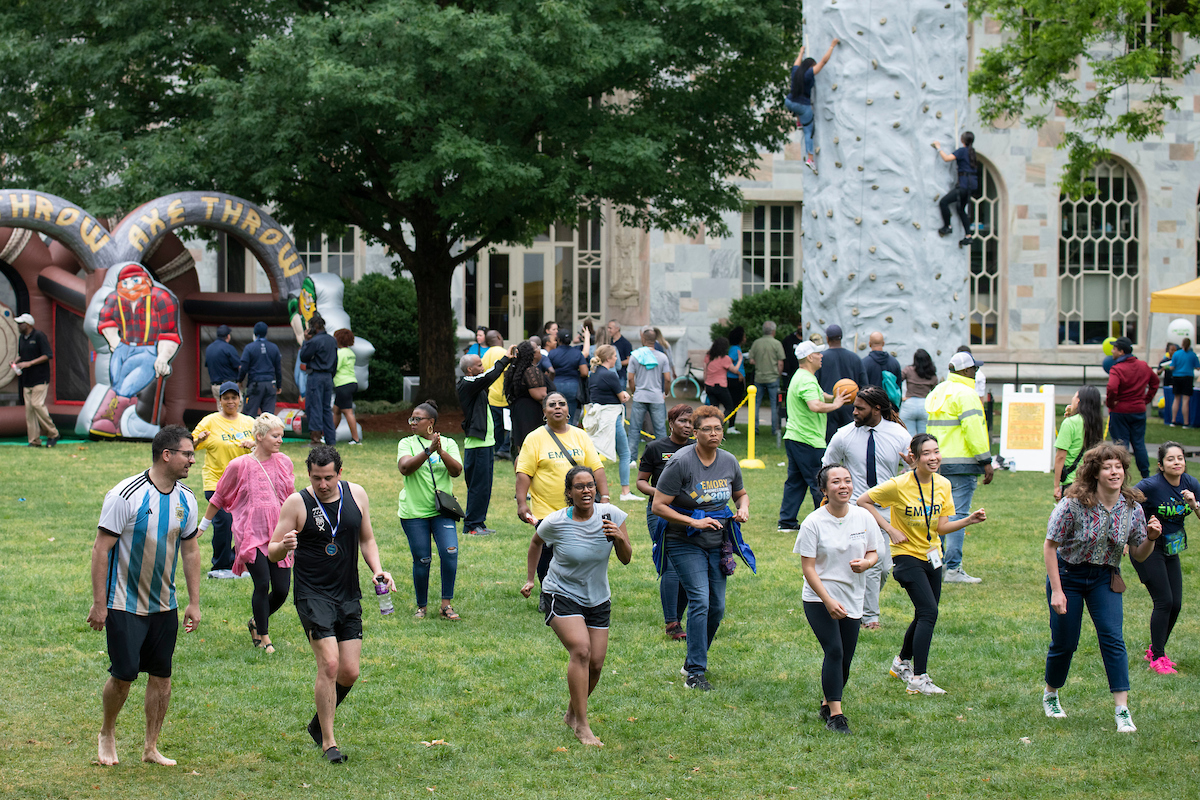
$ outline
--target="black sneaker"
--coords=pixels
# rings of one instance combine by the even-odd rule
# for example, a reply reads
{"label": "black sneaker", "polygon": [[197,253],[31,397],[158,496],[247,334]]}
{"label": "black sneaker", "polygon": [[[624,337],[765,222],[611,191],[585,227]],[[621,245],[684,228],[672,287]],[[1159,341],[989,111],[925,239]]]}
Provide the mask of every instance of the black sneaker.
{"label": "black sneaker", "polygon": [[685,688],[693,689],[697,689],[704,692],[711,691],[713,688],[702,673],[696,675],[689,675],[685,682]]}
{"label": "black sneaker", "polygon": [[336,764],[344,763],[348,761],[348,757],[340,751],[338,747],[335,745],[324,751],[325,757],[328,762]]}
{"label": "black sneaker", "polygon": [[852,734],[846,718],[842,713],[831,717],[826,724],[826,729],[837,733],[848,735]]}
{"label": "black sneaker", "polygon": [[55,447],[59,441],[59,437],[49,437],[46,445],[49,449]]}
{"label": "black sneaker", "polygon": [[827,723],[830,721],[831,717],[829,706],[823,703],[819,708],[819,717],[823,723]]}
{"label": "black sneaker", "polygon": [[952,229],[949,225],[945,227],[941,228],[937,231],[940,237],[944,237],[952,233]]}

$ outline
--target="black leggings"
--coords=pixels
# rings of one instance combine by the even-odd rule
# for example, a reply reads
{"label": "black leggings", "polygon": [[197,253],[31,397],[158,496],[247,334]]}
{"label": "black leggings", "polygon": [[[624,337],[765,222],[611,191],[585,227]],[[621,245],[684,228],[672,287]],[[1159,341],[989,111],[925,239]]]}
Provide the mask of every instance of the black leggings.
{"label": "black leggings", "polygon": [[854,619],[847,617],[836,621],[832,618],[822,602],[803,602],[805,615],[824,652],[821,674],[822,692],[826,701],[841,702],[844,687],[847,683],[861,625],[861,618]]}
{"label": "black leggings", "polygon": [[971,193],[968,188],[959,186],[951,190],[940,199],[939,204],[943,221],[943,227],[947,228],[951,227],[950,204],[958,203],[957,212],[963,226],[965,236],[971,236],[971,231],[966,209],[971,202]]}
{"label": "black leggings", "polygon": [[719,404],[723,407],[723,412],[727,417],[734,407],[734,404],[730,390],[728,386],[706,385],[705,388],[708,398],[709,404],[715,406]]}
{"label": "black leggings", "polygon": [[1167,556],[1158,544],[1144,562],[1138,563],[1135,559],[1131,560],[1140,580],[1146,587],[1152,599],[1152,610],[1150,619],[1151,656],[1155,659],[1163,657],[1167,641],[1177,621],[1182,605],[1182,575],[1179,555]]}
{"label": "black leggings", "polygon": [[271,561],[260,547],[254,561],[245,565],[253,581],[253,591],[251,601],[252,613],[259,636],[269,635],[269,617],[283,605],[289,593],[291,578],[291,569],[282,567]]}
{"label": "black leggings", "polygon": [[940,568],[934,569],[928,561],[907,555],[894,556],[893,578],[905,589],[914,605],[915,615],[905,634],[900,655],[901,660],[912,660],[914,675],[925,674],[932,639],[938,616],[938,607],[942,585],[942,572]]}

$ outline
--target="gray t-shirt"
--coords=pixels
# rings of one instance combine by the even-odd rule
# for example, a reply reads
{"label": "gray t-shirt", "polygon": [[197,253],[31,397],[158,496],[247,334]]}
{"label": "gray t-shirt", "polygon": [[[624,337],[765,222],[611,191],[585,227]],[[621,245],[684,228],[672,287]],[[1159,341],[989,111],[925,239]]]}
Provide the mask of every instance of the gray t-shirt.
{"label": "gray t-shirt", "polygon": [[[829,595],[846,609],[848,618],[857,619],[862,617],[867,573],[855,573],[849,565],[852,560],[865,558],[866,553],[873,550],[878,553],[882,546],[882,534],[876,522],[867,510],[856,506],[850,506],[846,515],[840,519],[832,515],[826,507],[821,507],[807,516],[802,524],[793,551],[801,556],[814,558],[817,575]],[[802,602],[822,602],[805,578],[802,594]]]}
{"label": "gray t-shirt", "polygon": [[[690,511],[698,508],[707,511],[715,511],[726,506],[731,500],[734,493],[743,490],[743,482],[738,459],[727,451],[718,450],[712,465],[706,466],[701,462],[694,444],[681,448],[668,462],[655,488],[672,498],[671,504]],[[689,541],[705,549],[719,548],[723,539],[723,530],[703,530],[688,536],[684,527],[673,522],[668,524],[666,537]]]}
{"label": "gray t-shirt", "polygon": [[613,522],[620,526],[628,515],[616,506],[604,503],[596,503],[591,517],[586,520],[573,519],[574,508],[570,506],[552,512],[538,525],[537,534],[548,545],[553,546],[554,555],[542,585],[542,591],[566,596],[585,607],[594,607],[610,599],[607,565],[614,544],[605,538],[602,525],[604,514],[608,514]]}
{"label": "gray t-shirt", "polygon": [[[631,355],[629,362],[629,373],[633,375],[635,390],[631,399],[636,402],[661,404],[665,402],[664,391],[664,384],[665,376],[670,370],[669,363],[666,355],[652,348],[641,347]],[[657,363],[656,367],[648,367],[639,362],[638,357],[648,352],[653,355]]]}

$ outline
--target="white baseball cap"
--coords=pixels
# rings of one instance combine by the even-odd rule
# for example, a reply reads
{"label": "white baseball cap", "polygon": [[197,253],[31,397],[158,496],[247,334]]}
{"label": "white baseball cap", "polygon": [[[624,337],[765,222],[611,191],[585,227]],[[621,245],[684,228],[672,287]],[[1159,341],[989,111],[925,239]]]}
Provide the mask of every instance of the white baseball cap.
{"label": "white baseball cap", "polygon": [[34,318],[29,313],[25,313],[20,315],[15,318],[15,322],[19,324],[20,323],[31,325],[31,326],[35,324]]}
{"label": "white baseball cap", "polygon": [[793,350],[798,361],[803,361],[813,354],[823,352],[828,349],[828,345],[824,344],[819,345],[809,341],[804,341],[797,344]]}
{"label": "white baseball cap", "polygon": [[951,359],[949,364],[950,368],[956,371],[961,371],[970,368],[982,365],[982,362],[976,360],[972,354],[968,352],[959,352],[954,354]]}

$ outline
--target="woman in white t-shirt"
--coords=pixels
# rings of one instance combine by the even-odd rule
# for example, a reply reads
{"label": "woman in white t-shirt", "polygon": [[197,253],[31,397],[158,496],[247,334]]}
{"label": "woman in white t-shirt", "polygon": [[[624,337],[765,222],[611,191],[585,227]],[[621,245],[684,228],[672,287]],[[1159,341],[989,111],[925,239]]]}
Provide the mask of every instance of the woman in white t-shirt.
{"label": "woman in white t-shirt", "polygon": [[828,465],[818,473],[818,484],[827,502],[808,516],[802,524],[793,550],[801,556],[804,579],[802,598],[805,615],[824,652],[821,676],[823,699],[818,713],[829,731],[851,734],[841,701],[857,642],[863,610],[866,582],[864,572],[877,563],[883,538],[878,524],[865,509],[850,505],[854,487],[849,470],[839,465]]}
{"label": "woman in white t-shirt", "polygon": [[553,546],[554,556],[542,582],[538,609],[546,615],[546,625],[551,627],[569,653],[568,672],[569,706],[563,720],[582,743],[599,747],[604,745],[591,731],[587,719],[588,698],[600,679],[607,650],[611,603],[607,571],[610,554],[615,551],[622,564],[630,564],[632,549],[625,526],[626,513],[616,506],[605,503],[596,504],[597,478],[591,468],[581,465],[570,468],[565,479],[565,494],[568,505],[549,514],[538,524],[527,555],[527,580],[520,592],[528,598],[535,584],[535,574],[544,543]]}

